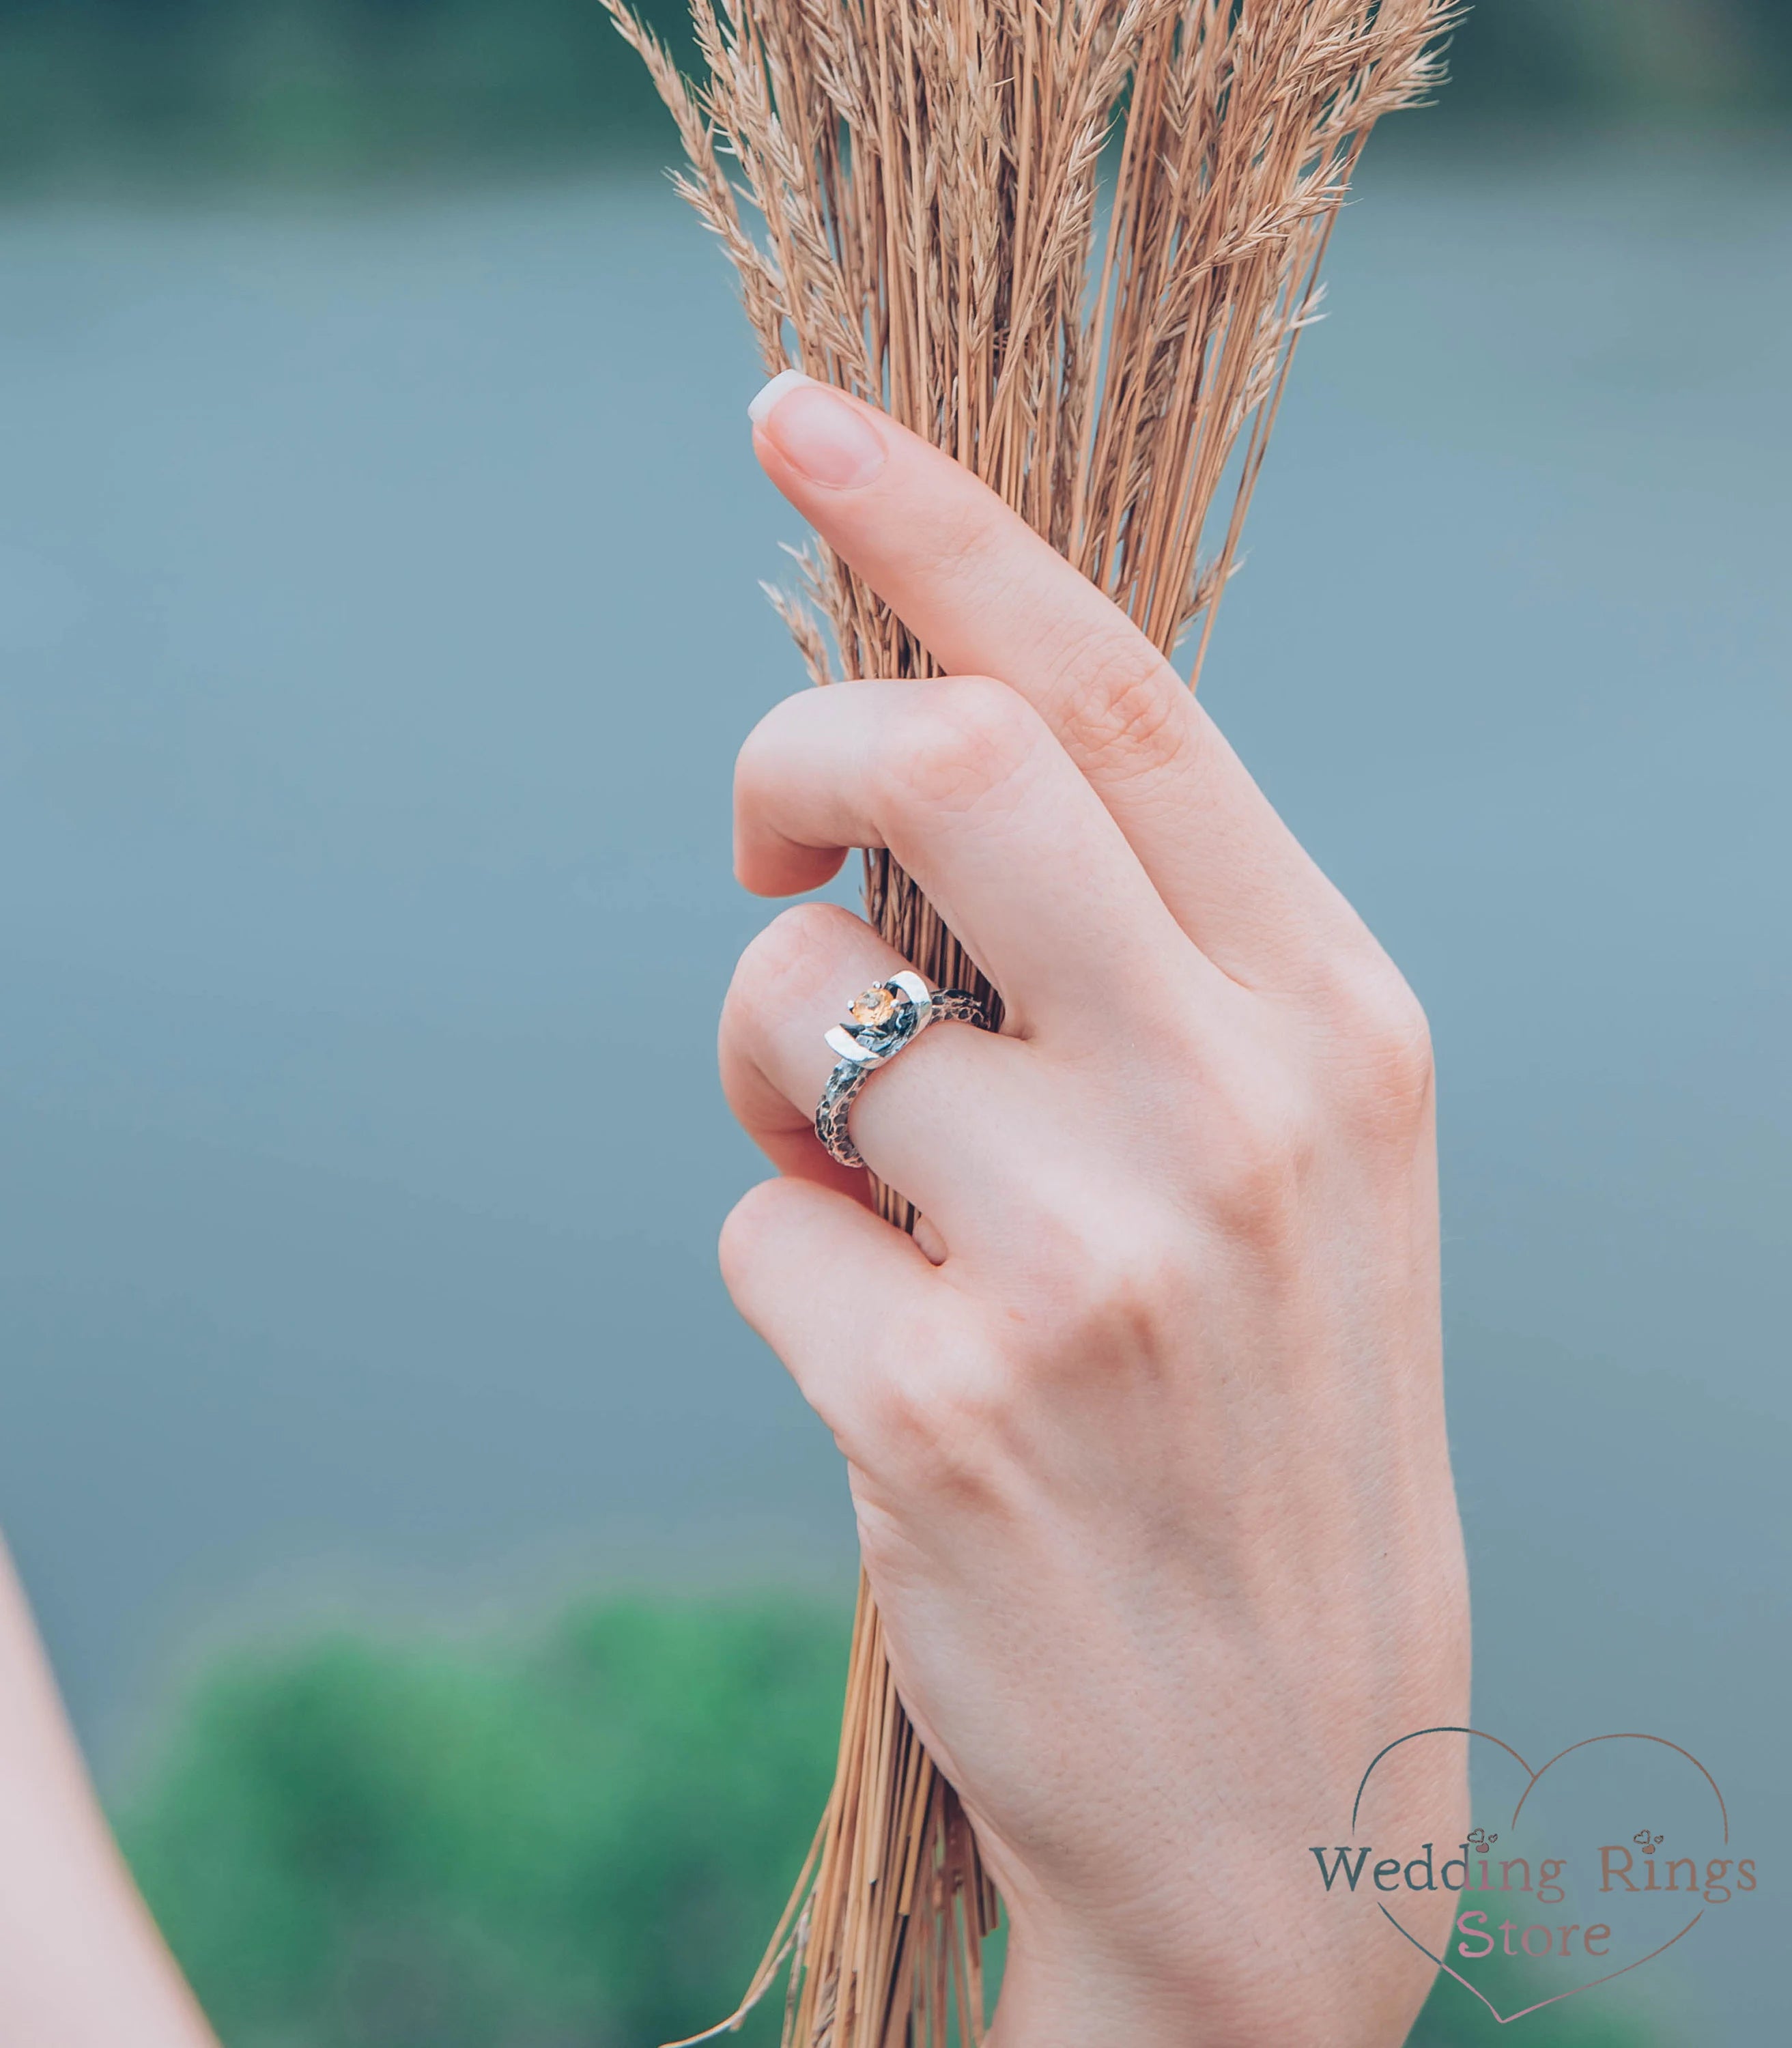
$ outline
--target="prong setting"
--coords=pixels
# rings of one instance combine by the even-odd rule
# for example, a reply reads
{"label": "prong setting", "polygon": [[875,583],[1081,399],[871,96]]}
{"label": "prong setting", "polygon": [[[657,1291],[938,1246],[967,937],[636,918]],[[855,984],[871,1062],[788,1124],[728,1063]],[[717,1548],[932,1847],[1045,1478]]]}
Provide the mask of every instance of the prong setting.
{"label": "prong setting", "polygon": [[823,1035],[837,1061],[818,1105],[814,1121],[816,1135],[832,1159],[845,1167],[863,1166],[864,1162],[849,1134],[848,1117],[851,1104],[872,1070],[886,1063],[932,1022],[947,1020],[987,1025],[981,1004],[965,990],[930,991],[921,976],[906,969],[860,993],[848,1007],[852,1024],[833,1026]]}

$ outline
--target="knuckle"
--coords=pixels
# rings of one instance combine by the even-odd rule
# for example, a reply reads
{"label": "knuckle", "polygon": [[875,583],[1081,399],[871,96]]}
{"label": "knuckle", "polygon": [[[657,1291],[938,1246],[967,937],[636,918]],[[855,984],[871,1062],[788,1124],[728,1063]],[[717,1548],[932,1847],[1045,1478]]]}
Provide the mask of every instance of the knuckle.
{"label": "knuckle", "polygon": [[1180,680],[1155,650],[1124,621],[1091,625],[1060,637],[1053,657],[1054,699],[1063,704],[1058,727],[1065,747],[1082,762],[1132,774],[1163,766],[1177,758],[1189,743],[1187,692]]}
{"label": "knuckle", "polygon": [[786,728],[809,716],[808,704],[820,695],[813,688],[782,699],[763,715],[747,734],[736,753],[734,778],[736,805],[751,799],[761,783],[773,776],[785,746]]}
{"label": "knuckle", "polygon": [[1038,743],[1037,720],[1018,695],[1003,683],[982,677],[960,677],[929,685],[913,692],[899,721],[896,740],[884,758],[883,771],[897,801],[906,808],[929,812],[968,809],[985,802],[1022,774]]}
{"label": "knuckle", "polygon": [[1267,1252],[1289,1247],[1297,1239],[1304,1201],[1319,1149],[1320,1119],[1307,1094],[1289,1080],[1259,1079],[1215,1112],[1203,1127],[1207,1163],[1204,1177],[1208,1208],[1228,1238]]}
{"label": "knuckle", "polygon": [[1084,1313],[1095,1325],[1090,1355],[1095,1363],[1111,1368],[1158,1356],[1185,1288],[1191,1259],[1191,1247],[1183,1233],[1148,1228],[1131,1232],[1123,1244],[1111,1247],[1091,1273],[1092,1284]]}
{"label": "knuckle", "polygon": [[1360,1113],[1374,1122],[1403,1127],[1427,1109],[1434,1088],[1435,1061],[1428,1020],[1422,1005],[1391,964],[1382,956],[1339,978],[1330,993],[1331,1022],[1338,1051],[1336,1062],[1348,1102]]}
{"label": "knuckle", "polygon": [[907,537],[906,553],[911,571],[949,590],[972,594],[1008,588],[1016,581],[1018,561],[1014,543],[1014,517],[986,491],[974,488],[937,493],[929,505],[927,518],[915,522]]}
{"label": "knuckle", "polygon": [[1015,1408],[1006,1375],[990,1363],[960,1362],[926,1371],[894,1374],[879,1388],[875,1403],[874,1425],[881,1460],[913,1474],[933,1492],[986,1497],[995,1492],[1014,1424]]}
{"label": "knuckle", "polygon": [[756,1184],[743,1195],[725,1217],[718,1236],[718,1259],[724,1282],[732,1293],[741,1285],[751,1269],[768,1231],[771,1228],[777,1199],[777,1181],[769,1181]]}
{"label": "knuckle", "polygon": [[800,1204],[793,1208],[792,1191],[801,1185],[779,1177],[761,1181],[745,1192],[724,1218],[716,1239],[716,1264],[723,1285],[739,1313],[751,1326],[770,1341],[774,1327],[787,1325],[788,1317],[782,1305],[784,1277],[794,1250],[793,1228],[800,1229]]}
{"label": "knuckle", "polygon": [[839,964],[850,937],[862,929],[861,921],[840,906],[808,902],[785,910],[757,935],[743,952],[737,964],[725,1007],[730,1012],[745,1002],[776,1014],[802,1004],[819,983],[839,979]]}
{"label": "knuckle", "polygon": [[1136,1372],[1174,1349],[1166,1340],[1181,1317],[1194,1269],[1195,1249],[1188,1220],[1165,1208],[1145,1208],[1122,1199],[1092,1199],[1087,1189],[1077,1201],[1040,1206],[1030,1219],[1031,1330],[1022,1334],[1014,1348],[1034,1375],[1051,1371],[1054,1360],[1080,1378],[1088,1371]]}

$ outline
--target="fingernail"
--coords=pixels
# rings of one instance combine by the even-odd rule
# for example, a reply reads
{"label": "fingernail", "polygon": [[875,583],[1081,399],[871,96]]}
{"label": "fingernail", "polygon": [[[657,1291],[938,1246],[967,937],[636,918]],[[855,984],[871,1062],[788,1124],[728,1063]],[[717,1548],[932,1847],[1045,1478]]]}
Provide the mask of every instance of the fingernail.
{"label": "fingernail", "polygon": [[879,436],[865,417],[830,389],[797,371],[787,370],[770,381],[749,405],[749,417],[788,463],[816,484],[832,489],[857,489],[871,483],[884,465],[886,451]]}
{"label": "fingernail", "polygon": [[754,425],[762,425],[773,409],[787,393],[799,387],[814,387],[815,381],[795,369],[788,369],[774,376],[753,398],[747,409],[750,419]]}

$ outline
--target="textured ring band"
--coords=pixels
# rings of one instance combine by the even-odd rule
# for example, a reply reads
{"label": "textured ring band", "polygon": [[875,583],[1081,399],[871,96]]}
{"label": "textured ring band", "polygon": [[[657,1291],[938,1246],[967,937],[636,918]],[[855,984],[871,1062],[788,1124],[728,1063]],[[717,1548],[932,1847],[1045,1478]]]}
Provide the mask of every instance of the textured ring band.
{"label": "textured ring band", "polygon": [[865,1164],[849,1134],[850,1107],[872,1071],[893,1057],[932,1022],[941,1020],[986,1024],[985,1012],[976,997],[960,989],[930,991],[920,976],[906,970],[861,993],[849,1007],[852,1025],[832,1027],[825,1035],[827,1043],[840,1057],[823,1092],[813,1119],[816,1135],[834,1161],[849,1168]]}

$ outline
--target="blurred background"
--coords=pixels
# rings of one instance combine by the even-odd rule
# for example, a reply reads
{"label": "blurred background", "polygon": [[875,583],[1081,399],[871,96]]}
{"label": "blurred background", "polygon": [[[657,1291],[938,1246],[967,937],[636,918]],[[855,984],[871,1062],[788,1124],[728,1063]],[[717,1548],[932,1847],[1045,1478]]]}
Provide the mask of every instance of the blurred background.
{"label": "blurred background", "polygon": [[[727,785],[739,738],[799,673],[755,588],[795,525],[752,466],[741,410],[758,379],[723,263],[665,188],[670,137],[592,0],[4,0],[0,15],[0,1512],[133,1860],[231,2048],[633,2048],[727,2011],[805,1848],[829,1772],[855,1557],[832,1447],[728,1308],[712,1269],[715,1226],[756,1168],[712,1080],[712,1017],[736,952],[767,914],[730,882]],[[1449,94],[1379,135],[1335,246],[1330,319],[1307,341],[1203,687],[1272,796],[1389,944],[1430,1008],[1441,1060],[1453,1421],[1477,1592],[1478,1720],[1542,1755],[1611,1726],[1667,1734],[1710,1765],[1764,1879],[1634,1984],[1526,2020],[1531,2048],[1759,2048],[1784,2028],[1768,1961],[1775,1843],[1792,1828],[1788,1765],[1786,972],[1788,327],[1792,325],[1792,13],[1778,0],[1485,0],[1460,34]],[[1441,1991],[1414,2040],[1439,2048],[1494,2037]]]}

